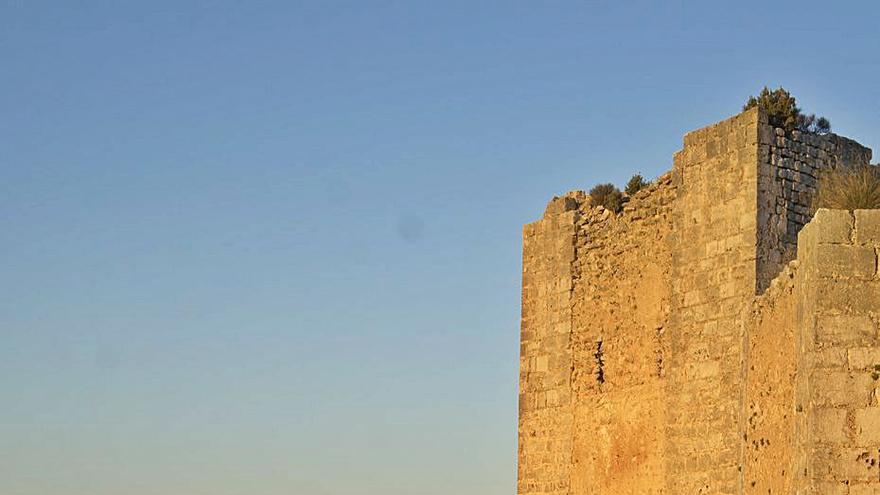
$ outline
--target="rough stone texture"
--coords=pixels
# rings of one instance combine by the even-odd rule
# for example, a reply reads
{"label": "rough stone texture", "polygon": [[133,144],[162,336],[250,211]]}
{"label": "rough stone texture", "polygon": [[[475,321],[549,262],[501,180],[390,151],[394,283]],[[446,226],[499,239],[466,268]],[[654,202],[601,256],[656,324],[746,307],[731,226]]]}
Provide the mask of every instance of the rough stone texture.
{"label": "rough stone texture", "polygon": [[757,152],[759,111],[753,110],[686,135],[683,150],[675,155],[673,172],[678,189],[674,212],[674,236],[672,244],[672,308],[670,317],[666,436],[671,448],[667,450],[667,492],[697,494],[714,493],[737,494],[740,482],[742,455],[741,435],[743,382],[741,365],[745,343],[741,315],[755,295],[756,279],[755,246],[757,224],[754,212],[757,201]]}
{"label": "rough stone texture", "polygon": [[572,493],[598,493],[641,494],[662,493],[664,480],[665,373],[663,360],[666,353],[663,336],[669,312],[669,272],[671,253],[666,247],[671,227],[671,206],[676,196],[671,175],[667,174],[634,196],[619,216],[598,208],[591,208],[587,201],[581,204],[577,235],[572,322],[572,383],[574,411]]}
{"label": "rough stone texture", "polygon": [[[876,251],[880,245],[872,236],[858,236],[857,218],[865,234],[880,228],[880,217],[871,212],[847,212],[819,210],[814,220],[800,232],[798,247],[801,268],[797,282],[798,311],[795,317],[798,361],[796,379],[795,411],[796,423],[794,450],[797,457],[794,467],[796,488],[802,493],[880,493],[880,407],[877,402],[877,390],[880,377],[880,344],[877,321],[880,306],[863,302],[880,301],[880,282],[876,274]],[[850,252],[872,252],[871,273],[867,274],[862,259],[851,257]],[[841,237],[827,232],[851,231],[855,234],[841,244]],[[829,259],[830,253],[838,253],[838,259]]]}
{"label": "rough stone texture", "polygon": [[683,149],[675,155],[673,170],[630,198],[620,215],[590,205],[589,197],[579,190],[551,200],[542,219],[524,227],[518,494],[709,494],[880,493],[880,405],[875,397],[880,371],[880,280],[877,275],[877,252],[880,247],[880,211],[820,211],[812,221],[808,201],[818,169],[866,163],[871,151],[840,136],[787,135],[766,125],[766,118],[757,108],[685,136]]}
{"label": "rough stone texture", "polygon": [[520,369],[518,493],[568,494],[570,486],[572,413],[571,402],[571,297],[573,285],[572,264],[575,258],[575,238],[578,213],[569,198],[554,198],[542,220],[525,226],[523,232],[523,272]]}
{"label": "rough stone texture", "polygon": [[[781,494],[792,493],[793,479],[792,467],[794,432],[794,388],[797,366],[795,341],[797,304],[795,289],[795,278],[798,272],[798,261],[788,264],[762,296],[755,301],[752,312],[744,323],[748,334],[746,381],[745,428],[743,439],[745,443],[743,493],[756,494]],[[833,432],[840,417],[826,418],[825,432]],[[827,356],[826,361],[844,362],[845,356]]]}

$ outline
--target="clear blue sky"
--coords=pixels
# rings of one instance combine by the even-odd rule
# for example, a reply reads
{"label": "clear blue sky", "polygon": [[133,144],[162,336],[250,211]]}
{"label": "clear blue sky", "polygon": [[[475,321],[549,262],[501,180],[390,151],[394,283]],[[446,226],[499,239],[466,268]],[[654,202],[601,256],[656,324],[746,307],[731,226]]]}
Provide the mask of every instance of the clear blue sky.
{"label": "clear blue sky", "polygon": [[568,2],[51,2],[6,0],[0,9],[0,492],[6,495],[449,495],[509,495],[515,492],[518,345],[521,224],[537,219],[551,195],[609,180],[620,184],[636,171],[652,177],[668,169],[684,133],[730,115],[765,83],[789,87],[807,109],[830,117],[835,130],[871,146],[880,145],[880,41],[878,4],[653,2],[643,4]]}

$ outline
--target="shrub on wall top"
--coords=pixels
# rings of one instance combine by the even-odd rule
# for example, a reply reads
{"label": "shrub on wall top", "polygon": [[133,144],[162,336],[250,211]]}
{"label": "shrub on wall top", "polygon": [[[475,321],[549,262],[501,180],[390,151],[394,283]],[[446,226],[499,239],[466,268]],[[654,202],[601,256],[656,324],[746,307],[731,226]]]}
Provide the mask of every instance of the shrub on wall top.
{"label": "shrub on wall top", "polygon": [[755,107],[761,107],[766,111],[771,125],[783,128],[788,132],[795,130],[819,134],[828,134],[831,130],[830,121],[824,117],[817,117],[813,114],[803,114],[797,105],[795,97],[782,87],[772,90],[765,86],[758,96],[750,96],[743,108],[744,111]]}
{"label": "shrub on wall top", "polygon": [[640,174],[635,174],[630,178],[625,187],[626,194],[631,196],[643,188],[648,185],[648,184]]}
{"label": "shrub on wall top", "polygon": [[610,183],[595,185],[589,192],[593,206],[600,205],[616,213],[621,212],[623,205],[623,195],[617,187]]}

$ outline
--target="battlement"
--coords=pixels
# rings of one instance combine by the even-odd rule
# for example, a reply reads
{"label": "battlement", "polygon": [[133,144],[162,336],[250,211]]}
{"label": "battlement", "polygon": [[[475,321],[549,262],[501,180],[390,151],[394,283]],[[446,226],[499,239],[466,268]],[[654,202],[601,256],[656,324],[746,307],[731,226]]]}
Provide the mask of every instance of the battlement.
{"label": "battlement", "polygon": [[[686,135],[672,170],[632,197],[619,215],[591,205],[588,196],[579,190],[551,200],[541,220],[524,226],[518,493],[552,494],[633,493],[695,494],[792,493],[826,483],[857,483],[880,489],[880,465],[874,467],[874,486],[865,478],[841,477],[836,464],[817,466],[816,449],[829,447],[810,436],[817,416],[832,413],[811,407],[816,381],[811,316],[823,311],[827,281],[834,280],[836,294],[851,294],[851,286],[878,293],[875,246],[854,234],[833,244],[820,242],[835,231],[859,232],[857,218],[865,218],[861,232],[870,232],[873,212],[857,212],[846,231],[846,212],[821,211],[812,222],[809,205],[820,170],[870,163],[871,150],[843,137],[783,132],[770,126],[760,110],[754,109]],[[848,418],[849,433],[829,453],[863,448]],[[836,415],[872,414],[852,406],[835,406]],[[816,275],[831,266],[837,275],[829,279]],[[834,313],[854,314],[854,307]]]}

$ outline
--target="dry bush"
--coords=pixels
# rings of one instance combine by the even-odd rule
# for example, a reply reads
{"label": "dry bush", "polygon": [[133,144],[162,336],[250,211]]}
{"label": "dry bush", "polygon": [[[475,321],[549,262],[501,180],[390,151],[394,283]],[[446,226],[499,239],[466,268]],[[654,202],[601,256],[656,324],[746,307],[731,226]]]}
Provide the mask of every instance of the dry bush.
{"label": "dry bush", "polygon": [[617,187],[610,183],[600,184],[593,187],[589,192],[591,199],[591,204],[595,206],[600,205],[616,213],[622,210],[624,200],[623,195]]}
{"label": "dry bush", "polygon": [[839,168],[825,172],[820,178],[817,193],[813,201],[813,210],[820,208],[853,210],[858,209],[880,209],[880,171],[877,166],[861,166],[850,168]]}
{"label": "dry bush", "polygon": [[795,97],[782,87],[772,90],[765,86],[758,96],[750,96],[743,108],[744,111],[757,106],[762,108],[766,111],[771,126],[784,128],[788,132],[795,130],[817,134],[828,134],[831,130],[830,121],[824,117],[817,117],[813,114],[804,114],[797,105]]}
{"label": "dry bush", "polygon": [[630,178],[625,187],[626,194],[631,196],[649,184],[640,174],[635,174]]}

